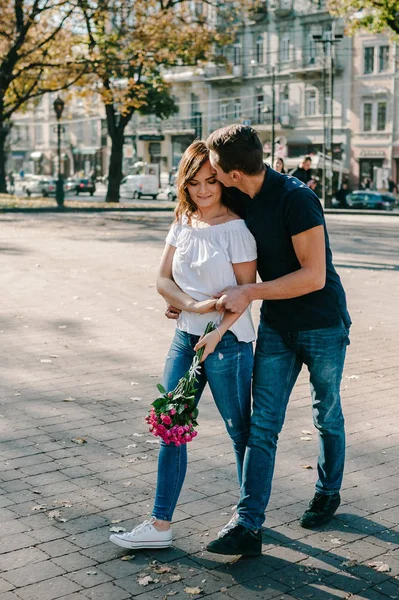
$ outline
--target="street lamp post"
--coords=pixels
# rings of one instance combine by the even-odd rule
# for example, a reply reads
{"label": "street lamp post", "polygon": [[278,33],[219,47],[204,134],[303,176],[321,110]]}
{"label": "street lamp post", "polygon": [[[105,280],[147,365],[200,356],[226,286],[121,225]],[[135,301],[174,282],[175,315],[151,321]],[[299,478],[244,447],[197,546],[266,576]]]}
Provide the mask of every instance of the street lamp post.
{"label": "street lamp post", "polygon": [[64,184],[61,169],[61,126],[60,121],[64,107],[64,101],[59,97],[57,97],[53,104],[54,110],[56,114],[57,122],[57,143],[58,165],[58,174],[56,186],[56,202],[59,207],[63,207],[64,203]]}

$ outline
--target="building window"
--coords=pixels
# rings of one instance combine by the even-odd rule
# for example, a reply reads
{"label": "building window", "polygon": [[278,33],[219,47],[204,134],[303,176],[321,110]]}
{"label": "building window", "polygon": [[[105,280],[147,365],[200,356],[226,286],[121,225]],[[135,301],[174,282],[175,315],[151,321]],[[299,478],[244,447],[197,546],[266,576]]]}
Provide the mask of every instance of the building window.
{"label": "building window", "polygon": [[220,106],[220,119],[223,120],[227,120],[228,116],[228,104],[226,103],[221,103]]}
{"label": "building window", "polygon": [[380,131],[384,131],[386,127],[387,106],[386,102],[378,102],[377,107],[377,130]]}
{"label": "building window", "polygon": [[307,49],[307,62],[310,64],[314,64],[316,60],[317,49],[315,39],[314,41],[313,34],[309,33],[307,38],[308,42]]}
{"label": "building window", "polygon": [[281,96],[280,105],[280,115],[283,116],[288,116],[289,114],[289,90],[288,86],[286,86],[283,91]]}
{"label": "building window", "polygon": [[316,114],[316,91],[314,90],[308,90],[305,95],[305,113],[307,116],[311,116]]}
{"label": "building window", "polygon": [[35,144],[42,144],[44,140],[43,139],[43,125],[41,124],[35,124],[34,128],[35,134]]}
{"label": "building window", "polygon": [[259,35],[256,41],[255,55],[256,61],[259,65],[264,63],[264,47],[263,36]]}
{"label": "building window", "polygon": [[364,74],[370,74],[374,72],[374,46],[370,46],[372,47],[365,47],[364,50]]}
{"label": "building window", "polygon": [[234,118],[237,119],[241,118],[241,103],[240,99],[236,99],[234,102]]}
{"label": "building window", "polygon": [[242,57],[242,49],[240,41],[237,41],[233,46],[233,64],[236,65],[241,65]]}
{"label": "building window", "polygon": [[262,123],[263,119],[264,99],[263,93],[259,95],[257,95],[256,106],[256,122],[258,123]]}
{"label": "building window", "polygon": [[363,108],[363,132],[367,132],[372,130],[372,124],[373,104],[371,103],[364,103]]}
{"label": "building window", "polygon": [[283,62],[288,62],[290,59],[290,35],[288,34],[284,34],[280,39],[280,61]]}
{"label": "building window", "polygon": [[387,45],[383,46],[379,46],[379,72],[383,72],[388,70],[389,68],[389,53],[390,47]]}

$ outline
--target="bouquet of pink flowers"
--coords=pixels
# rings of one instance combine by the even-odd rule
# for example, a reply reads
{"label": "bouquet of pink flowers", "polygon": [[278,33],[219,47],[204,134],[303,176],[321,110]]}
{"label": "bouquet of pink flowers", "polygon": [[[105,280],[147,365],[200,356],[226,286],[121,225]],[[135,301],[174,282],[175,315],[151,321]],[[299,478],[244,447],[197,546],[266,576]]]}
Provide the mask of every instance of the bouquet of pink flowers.
{"label": "bouquet of pink flowers", "polygon": [[[197,420],[198,410],[195,405],[195,397],[197,378],[201,368],[200,362],[204,352],[204,346],[197,351],[189,370],[179,381],[174,390],[167,392],[161,384],[156,385],[162,395],[154,401],[146,420],[150,427],[150,431],[153,435],[161,437],[166,444],[174,443],[177,446],[190,442],[197,434],[194,428],[198,426]],[[213,322],[209,322],[205,330],[204,335],[214,330],[215,326]]]}

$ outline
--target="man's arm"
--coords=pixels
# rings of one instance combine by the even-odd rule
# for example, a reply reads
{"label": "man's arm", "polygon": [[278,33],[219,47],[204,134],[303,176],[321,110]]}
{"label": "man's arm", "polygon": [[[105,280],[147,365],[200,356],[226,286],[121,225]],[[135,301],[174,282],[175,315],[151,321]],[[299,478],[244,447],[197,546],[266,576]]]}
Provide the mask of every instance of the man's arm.
{"label": "man's arm", "polygon": [[228,288],[219,294],[220,298],[217,304],[217,309],[243,313],[251,301],[257,300],[278,300],[289,299],[305,295],[321,289],[325,286],[326,274],[326,258],[324,225],[319,225],[296,235],[291,238],[296,255],[300,264],[300,269],[272,281],[243,285],[238,287]]}

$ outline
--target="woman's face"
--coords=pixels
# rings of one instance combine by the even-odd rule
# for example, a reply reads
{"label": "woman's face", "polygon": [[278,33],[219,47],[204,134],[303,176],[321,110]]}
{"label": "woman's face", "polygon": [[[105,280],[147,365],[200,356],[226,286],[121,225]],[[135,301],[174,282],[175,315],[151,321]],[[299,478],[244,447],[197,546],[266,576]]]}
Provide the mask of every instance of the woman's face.
{"label": "woman's face", "polygon": [[277,159],[275,163],[275,170],[279,172],[281,172],[283,168],[283,164],[281,160],[282,159]]}
{"label": "woman's face", "polygon": [[197,206],[199,208],[208,208],[221,203],[222,193],[222,185],[216,178],[216,172],[211,166],[208,159],[193,178],[187,184],[187,190],[192,200]]}

